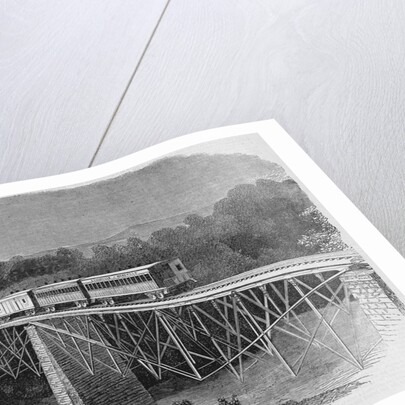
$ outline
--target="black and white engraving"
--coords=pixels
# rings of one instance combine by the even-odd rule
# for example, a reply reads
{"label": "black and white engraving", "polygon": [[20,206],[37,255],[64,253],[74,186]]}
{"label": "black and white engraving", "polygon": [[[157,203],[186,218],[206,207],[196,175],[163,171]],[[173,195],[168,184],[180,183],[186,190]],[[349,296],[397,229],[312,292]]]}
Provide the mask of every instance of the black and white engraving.
{"label": "black and white engraving", "polygon": [[405,306],[380,273],[357,252],[354,244],[312,199],[259,135],[253,134],[207,142],[181,150],[118,175],[84,185],[0,198],[0,404],[169,405],[281,405],[368,404],[403,389],[404,327]]}

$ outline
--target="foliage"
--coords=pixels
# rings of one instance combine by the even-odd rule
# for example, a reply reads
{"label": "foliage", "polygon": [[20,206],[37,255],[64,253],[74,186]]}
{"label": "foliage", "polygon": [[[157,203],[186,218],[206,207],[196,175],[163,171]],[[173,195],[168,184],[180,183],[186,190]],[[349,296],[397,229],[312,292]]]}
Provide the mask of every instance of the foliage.
{"label": "foliage", "polygon": [[[214,204],[212,215],[202,216],[193,214],[186,217],[183,224],[174,228],[163,228],[153,233],[147,241],[134,237],[128,238],[124,244],[116,244],[111,246],[97,245],[93,247],[91,257],[86,257],[78,249],[60,248],[53,254],[25,258],[18,255],[6,262],[0,262],[0,289],[15,285],[24,280],[40,280],[41,283],[59,281],[61,276],[73,278],[89,276],[121,270],[173,257],[179,257],[201,285],[244,272],[253,268],[282,260],[347,247],[341,240],[338,232],[315,207],[295,182],[289,179],[281,182],[261,178],[254,184],[241,184],[230,190],[226,197]],[[219,398],[218,403],[222,405],[240,405],[238,398],[234,395],[231,399]],[[149,386],[156,382],[147,372],[141,381]],[[190,401],[184,400],[175,405],[192,405]],[[242,331],[247,337],[250,331]],[[33,288],[34,284],[24,288]]]}
{"label": "foliage", "polygon": [[259,265],[298,256],[305,254],[305,248],[297,244],[298,238],[311,227],[308,221],[299,214],[312,204],[295,182],[291,180],[280,182],[262,179],[257,181],[255,185],[249,184],[239,185],[229,191],[227,197],[217,202],[214,206],[212,214],[204,217],[194,214],[186,218],[182,226],[162,229],[152,234],[148,242],[153,246],[168,251],[181,258],[199,281],[203,284],[246,271]]}
{"label": "foliage", "polygon": [[[232,397],[228,400],[224,397],[222,397],[218,398],[218,405],[241,405],[241,403],[237,397],[236,395],[232,395]],[[172,405],[192,405],[194,404],[190,401],[185,399],[182,400],[173,402]]]}
{"label": "foliage", "polygon": [[226,197],[214,204],[212,215],[202,216],[193,214],[186,217],[183,224],[174,228],[164,228],[154,232],[147,241],[134,237],[128,238],[126,243],[109,246],[99,245],[93,247],[92,257],[86,257],[78,249],[60,248],[53,254],[27,258],[19,257],[0,263],[0,282],[3,288],[30,277],[39,278],[44,282],[59,281],[57,277],[68,277],[88,276],[120,270],[172,257],[180,257],[195,278],[202,284],[213,282],[248,270],[260,266],[286,259],[315,253],[340,249],[347,247],[341,240],[338,232],[315,207],[294,181],[290,179],[280,182],[260,178],[255,184],[241,184],[230,190]]}
{"label": "foliage", "polygon": [[[9,400],[20,400],[22,401],[37,398],[42,398],[49,397],[53,394],[44,375],[38,376],[32,373],[26,373],[23,378],[15,379],[7,375],[3,375],[1,379],[2,383],[0,385],[0,403],[9,403]],[[1,402],[3,398],[5,402]]]}
{"label": "foliage", "polygon": [[225,398],[224,397],[218,398],[218,405],[241,405],[241,403],[235,394],[233,394],[231,398],[231,399],[228,400]]}
{"label": "foliage", "polygon": [[348,247],[342,240],[339,232],[315,206],[311,206],[301,213],[301,217],[306,219],[313,226],[306,232],[308,233],[302,235],[298,242],[298,244],[306,248],[311,252],[329,252],[347,249]]}

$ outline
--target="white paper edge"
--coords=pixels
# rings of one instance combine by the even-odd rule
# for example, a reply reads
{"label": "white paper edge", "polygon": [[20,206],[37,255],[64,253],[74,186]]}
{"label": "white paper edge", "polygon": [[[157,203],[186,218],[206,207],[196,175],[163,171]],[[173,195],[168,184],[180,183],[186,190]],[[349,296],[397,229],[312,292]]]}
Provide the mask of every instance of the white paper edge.
{"label": "white paper edge", "polygon": [[[198,132],[176,138],[159,144],[116,160],[94,167],[64,174],[4,184],[0,184],[0,198],[15,195],[75,186],[114,176],[122,172],[133,169],[137,166],[184,148],[201,143],[234,136],[258,133],[263,139],[295,175],[305,187],[355,241],[360,251],[377,267],[384,273],[401,293],[405,296],[405,260],[385,238],[296,143],[274,119],[249,123],[217,128]],[[378,402],[378,405],[396,405],[405,403],[405,391]]]}

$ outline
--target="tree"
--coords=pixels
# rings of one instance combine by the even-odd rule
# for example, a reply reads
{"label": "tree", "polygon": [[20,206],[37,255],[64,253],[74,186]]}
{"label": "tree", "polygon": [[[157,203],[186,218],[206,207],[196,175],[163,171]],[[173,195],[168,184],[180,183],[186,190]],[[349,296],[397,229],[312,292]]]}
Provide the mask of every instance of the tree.
{"label": "tree", "polygon": [[314,253],[332,252],[347,249],[348,245],[341,239],[341,235],[337,228],[332,225],[328,220],[315,206],[311,206],[304,211],[301,215],[310,225],[308,232],[302,235],[298,242],[298,244],[304,247]]}

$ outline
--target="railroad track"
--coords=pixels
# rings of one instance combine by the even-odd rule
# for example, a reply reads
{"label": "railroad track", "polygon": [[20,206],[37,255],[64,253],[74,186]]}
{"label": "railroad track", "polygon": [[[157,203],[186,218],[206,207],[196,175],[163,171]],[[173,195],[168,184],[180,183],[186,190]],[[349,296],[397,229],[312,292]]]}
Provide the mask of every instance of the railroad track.
{"label": "railroad track", "polygon": [[83,308],[70,308],[48,313],[43,313],[30,316],[21,316],[0,325],[0,330],[45,320],[79,315],[114,314],[125,312],[138,312],[171,308],[197,304],[206,300],[218,298],[230,295],[235,291],[239,292],[268,283],[303,275],[343,269],[355,263],[365,263],[359,254],[351,249],[345,251],[326,253],[292,259],[257,268],[223,280],[199,287],[187,292],[157,300],[145,300],[127,303],[115,304],[111,306],[94,306]]}

